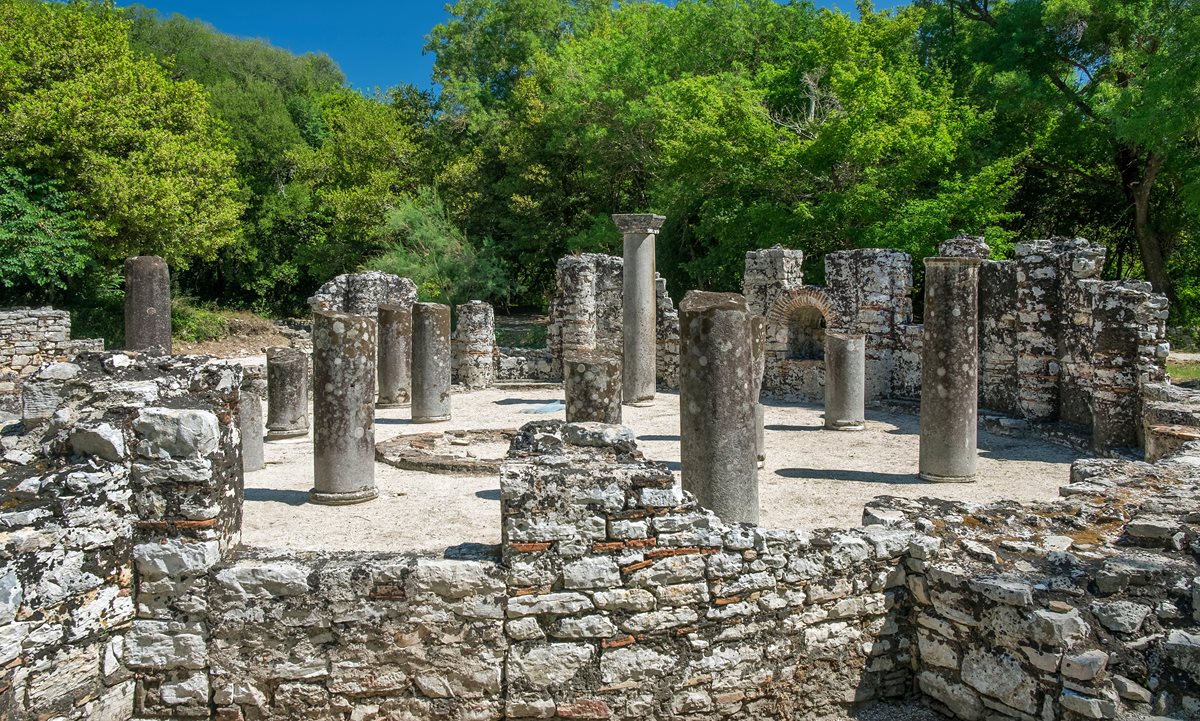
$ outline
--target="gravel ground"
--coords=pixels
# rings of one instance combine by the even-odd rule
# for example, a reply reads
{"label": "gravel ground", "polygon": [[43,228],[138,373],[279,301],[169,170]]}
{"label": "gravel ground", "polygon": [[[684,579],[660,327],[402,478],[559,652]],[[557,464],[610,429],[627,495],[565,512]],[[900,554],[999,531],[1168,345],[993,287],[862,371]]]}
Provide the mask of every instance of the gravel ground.
{"label": "gravel ground", "polygon": [[[859,526],[863,503],[878,495],[913,497],[931,496],[975,502],[1009,499],[1028,501],[1056,499],[1058,486],[1065,484],[1075,452],[1056,445],[980,433],[979,481],[969,484],[929,484],[917,480],[918,421],[915,416],[877,411],[868,413],[868,429],[861,432],[821,431],[821,407],[783,404],[766,407],[767,464],[759,475],[763,526],[806,529]],[[244,544],[261,547],[312,550],[406,550],[432,553],[473,551],[476,545],[499,543],[499,490],[496,476],[449,476],[402,470],[376,462],[376,481],[381,497],[368,503],[339,508],[305,503],[312,482],[311,437],[266,444],[266,468],[245,476]],[[541,415],[529,412],[560,398],[561,390],[550,386],[533,390],[496,388],[453,397],[453,420],[431,424],[410,424],[407,409],[383,410],[377,414],[376,440],[403,434],[457,428],[512,428],[538,418],[563,418],[562,411]],[[645,454],[679,471],[678,394],[659,394],[656,404],[648,408],[625,407],[625,423],[633,429]]]}

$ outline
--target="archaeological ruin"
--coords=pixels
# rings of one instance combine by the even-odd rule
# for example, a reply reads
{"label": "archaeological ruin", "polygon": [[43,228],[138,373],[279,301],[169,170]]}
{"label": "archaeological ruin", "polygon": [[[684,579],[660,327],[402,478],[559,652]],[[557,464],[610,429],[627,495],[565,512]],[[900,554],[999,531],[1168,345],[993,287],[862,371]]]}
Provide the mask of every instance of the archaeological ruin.
{"label": "archaeological ruin", "polygon": [[[500,347],[491,305],[422,303],[412,281],[376,272],[339,275],[313,294],[310,332],[255,359],[171,355],[168,270],[159,258],[129,260],[125,351],[70,339],[69,315],[49,309],[0,311],[4,402],[0,593],[0,714],[6,719],[130,721],[304,719],[379,721],[398,719],[816,719],[881,718],[1044,721],[1200,717],[1200,391],[1172,384],[1165,371],[1167,303],[1144,283],[1100,279],[1105,249],[1080,238],[1020,242],[1011,260],[992,260],[980,238],[952,238],[927,260],[880,248],[828,253],[821,286],[804,283],[802,251],[776,247],[747,252],[742,294],[689,291],[677,306],[654,269],[660,215],[615,215],[626,255],[573,254],[558,261],[544,348]],[[923,323],[914,318],[914,263],[924,267]]]}

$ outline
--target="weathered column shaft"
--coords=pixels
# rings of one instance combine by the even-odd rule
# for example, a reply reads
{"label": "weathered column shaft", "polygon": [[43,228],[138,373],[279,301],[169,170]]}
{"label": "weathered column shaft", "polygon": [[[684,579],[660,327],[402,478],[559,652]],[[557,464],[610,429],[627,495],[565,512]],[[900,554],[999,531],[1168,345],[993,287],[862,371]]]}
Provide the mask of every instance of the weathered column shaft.
{"label": "weathered column shaft", "polygon": [[267,349],[267,374],[268,396],[266,437],[267,441],[303,436],[308,433],[309,381],[308,358],[302,350],[285,347],[272,347]]}
{"label": "weathered column shaft", "polygon": [[938,257],[926,258],[920,430],[919,474],[922,479],[937,482],[963,482],[972,480],[976,471],[978,389],[978,341],[977,337],[979,257]]}
{"label": "weathered column shaft", "polygon": [[752,395],[755,405],[755,418],[754,422],[756,442],[756,459],[758,468],[764,468],[766,458],[765,437],[765,408],[761,402],[761,392],[765,373],[766,351],[766,322],[763,316],[751,313],[752,371]]}
{"label": "weathered column shaft", "polygon": [[375,433],[374,419],[377,324],[375,317],[327,312],[314,312],[313,330],[314,400],[314,487],[310,493],[310,500],[315,503],[337,505],[367,501],[377,496],[374,477]]}
{"label": "weathered column shaft", "polygon": [[457,322],[453,344],[454,368],[458,383],[469,389],[481,389],[491,387],[494,381],[495,320],[493,307],[489,304],[478,300],[457,306]]}
{"label": "weathered column shaft", "polygon": [[742,295],[691,291],[680,304],[681,347],[680,366],[680,432],[683,488],[694,494],[702,506],[710,509],[727,522],[757,522],[759,513],[755,422],[754,371],[751,318]]}
{"label": "weathered column shaft", "polygon": [[565,357],[563,362],[566,419],[568,423],[587,422],[597,422],[611,424],[620,424],[622,419],[622,387],[621,376],[622,366],[620,358],[610,354],[592,353],[582,353]]}
{"label": "weathered column shaft", "polygon": [[239,394],[238,412],[239,432],[241,439],[242,469],[244,473],[260,470],[264,467],[263,413],[261,398],[250,389],[243,386]]}
{"label": "weathered column shaft", "polygon": [[449,420],[451,416],[451,376],[450,309],[447,305],[432,303],[418,303],[413,306],[412,316],[413,330],[412,382],[412,421],[420,423]]}
{"label": "weathered column shaft", "polygon": [[825,338],[825,405],[824,428],[838,430],[863,430],[865,426],[865,338],[863,334],[852,334],[827,331]]}
{"label": "weathered column shaft", "polygon": [[377,408],[396,408],[409,406],[411,398],[412,320],[411,306],[380,304],[378,312],[378,377],[379,391]]}
{"label": "weathered column shaft", "polygon": [[124,266],[125,289],[124,306],[125,349],[156,354],[170,354],[172,349],[171,301],[169,269],[165,261],[158,256],[139,256],[126,259]]}
{"label": "weathered column shaft", "polygon": [[556,282],[555,309],[559,325],[560,339],[560,358],[589,352],[595,349],[597,338],[596,299],[596,271],[594,263],[586,257],[573,255],[560,258],[556,267]]}
{"label": "weathered column shaft", "polygon": [[655,238],[664,220],[662,216],[642,214],[612,216],[624,236],[623,286],[623,400],[625,404],[647,405],[653,402],[656,388],[656,338]]}

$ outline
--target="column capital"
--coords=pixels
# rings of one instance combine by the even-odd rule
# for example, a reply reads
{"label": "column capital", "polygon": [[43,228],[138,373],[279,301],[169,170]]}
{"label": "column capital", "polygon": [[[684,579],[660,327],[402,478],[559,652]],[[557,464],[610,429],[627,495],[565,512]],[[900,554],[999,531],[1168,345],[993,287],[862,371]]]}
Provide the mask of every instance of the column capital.
{"label": "column capital", "polygon": [[665,216],[653,214],[613,214],[611,217],[623,234],[657,234],[665,220]]}

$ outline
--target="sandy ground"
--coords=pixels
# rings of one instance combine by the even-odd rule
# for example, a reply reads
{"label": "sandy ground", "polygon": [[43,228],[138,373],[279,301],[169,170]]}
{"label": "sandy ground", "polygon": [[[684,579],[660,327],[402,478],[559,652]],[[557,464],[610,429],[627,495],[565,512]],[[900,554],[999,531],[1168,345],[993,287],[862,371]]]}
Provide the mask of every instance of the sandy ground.
{"label": "sandy ground", "polygon": [[[917,480],[918,419],[914,416],[869,410],[867,430],[860,432],[822,431],[820,406],[778,404],[766,408],[767,464],[759,475],[763,526],[806,529],[860,525],[863,503],[878,495],[913,497],[929,496],[977,502],[1007,499],[1026,501],[1056,499],[1058,486],[1067,483],[1069,464],[1078,454],[1060,446],[980,432],[979,480],[971,484],[930,484]],[[402,470],[376,462],[378,500],[341,508],[305,503],[312,481],[311,437],[266,444],[266,468],[246,475],[243,542],[251,546],[311,550],[407,550],[434,553],[469,553],[479,544],[498,544],[500,527],[498,478],[450,476]],[[377,412],[376,440],[403,434],[455,428],[512,428],[537,418],[563,418],[562,411],[539,414],[531,412],[561,398],[561,390],[551,386],[535,389],[494,389],[453,396],[453,420],[431,424],[410,424],[407,408]],[[656,404],[648,408],[625,407],[625,423],[633,429],[646,456],[665,462],[679,474],[678,394],[659,394]]]}

